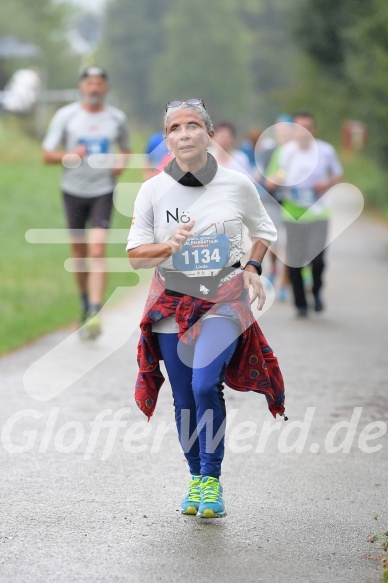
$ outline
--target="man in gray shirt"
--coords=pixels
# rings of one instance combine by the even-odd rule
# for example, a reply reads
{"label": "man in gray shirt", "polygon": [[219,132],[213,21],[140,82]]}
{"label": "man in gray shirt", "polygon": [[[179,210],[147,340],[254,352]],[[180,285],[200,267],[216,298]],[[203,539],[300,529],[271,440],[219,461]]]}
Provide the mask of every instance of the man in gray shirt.
{"label": "man in gray shirt", "polygon": [[[106,281],[106,273],[104,269],[106,240],[113,204],[113,193],[117,176],[123,171],[130,151],[126,116],[122,111],[104,102],[109,88],[106,71],[100,67],[90,66],[81,73],[79,87],[82,100],[59,109],[53,118],[43,142],[43,159],[45,163],[61,163],[63,167],[61,187],[68,225],[71,235],[72,253],[76,266],[75,273],[77,285],[81,296],[82,312],[80,334],[82,339],[94,339],[101,333],[99,314],[103,300]],[[88,241],[85,236],[85,227],[89,223],[91,228]],[[87,256],[91,262],[90,273],[87,266]],[[120,154],[114,154],[114,148],[119,148]]]}

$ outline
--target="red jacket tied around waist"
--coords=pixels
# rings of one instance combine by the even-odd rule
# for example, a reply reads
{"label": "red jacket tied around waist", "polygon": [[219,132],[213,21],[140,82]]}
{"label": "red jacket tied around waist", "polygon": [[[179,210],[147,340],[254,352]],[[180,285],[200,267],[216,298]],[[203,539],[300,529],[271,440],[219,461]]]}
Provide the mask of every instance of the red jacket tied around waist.
{"label": "red jacket tied around waist", "polygon": [[232,318],[241,324],[242,333],[239,338],[237,347],[225,373],[225,382],[231,388],[242,392],[254,391],[265,395],[269,409],[274,416],[284,414],[284,383],[277,359],[267,342],[250,308],[248,291],[244,288],[242,272],[219,287],[217,294],[211,301],[186,295],[179,297],[166,295],[163,281],[156,270],[152,280],[143,316],[140,324],[141,332],[137,356],[139,368],[135,392],[135,398],[138,406],[149,419],[154,412],[160,388],[165,380],[160,370],[159,363],[161,356],[156,336],[152,334],[152,324],[166,317],[174,315],[179,326],[178,337],[187,344],[193,344],[201,331],[201,316],[208,311],[218,315]]}

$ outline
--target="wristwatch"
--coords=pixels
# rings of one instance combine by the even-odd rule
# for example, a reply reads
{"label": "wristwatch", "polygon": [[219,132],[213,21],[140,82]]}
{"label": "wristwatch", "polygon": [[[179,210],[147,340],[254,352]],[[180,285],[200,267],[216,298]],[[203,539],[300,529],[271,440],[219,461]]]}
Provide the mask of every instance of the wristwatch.
{"label": "wristwatch", "polygon": [[244,268],[244,269],[249,265],[251,265],[255,267],[257,271],[259,276],[263,275],[262,274],[262,267],[261,263],[253,260],[249,260],[246,264]]}

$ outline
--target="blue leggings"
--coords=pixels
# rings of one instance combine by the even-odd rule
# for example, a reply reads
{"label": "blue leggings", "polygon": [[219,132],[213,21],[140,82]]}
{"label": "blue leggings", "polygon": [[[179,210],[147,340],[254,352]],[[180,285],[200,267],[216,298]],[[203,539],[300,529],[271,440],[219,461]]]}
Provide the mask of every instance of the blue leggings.
{"label": "blue leggings", "polygon": [[226,416],[223,388],[226,368],[236,348],[241,327],[234,321],[227,318],[217,317],[203,320],[201,332],[194,346],[188,346],[178,341],[178,334],[157,334],[160,348],[172,389],[179,440],[189,465],[191,474],[218,477],[221,473],[221,465],[224,455],[224,440]]}

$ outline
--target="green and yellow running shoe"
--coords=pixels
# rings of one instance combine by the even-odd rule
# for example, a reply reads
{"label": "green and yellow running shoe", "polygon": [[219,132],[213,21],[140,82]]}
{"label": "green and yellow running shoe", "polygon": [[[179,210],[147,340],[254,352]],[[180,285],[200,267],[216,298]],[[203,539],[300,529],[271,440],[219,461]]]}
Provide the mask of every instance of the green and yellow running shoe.
{"label": "green and yellow running shoe", "polygon": [[198,475],[192,475],[191,480],[189,486],[189,491],[187,495],[182,502],[181,507],[181,513],[188,515],[196,515],[201,501],[201,482],[202,476]]}
{"label": "green and yellow running shoe", "polygon": [[197,516],[203,518],[218,518],[226,516],[225,506],[222,497],[223,488],[219,480],[213,477],[206,476],[202,478],[201,487],[202,494]]}
{"label": "green and yellow running shoe", "polygon": [[96,313],[89,316],[86,321],[79,330],[79,334],[82,340],[95,340],[101,333],[101,326],[99,314]]}

